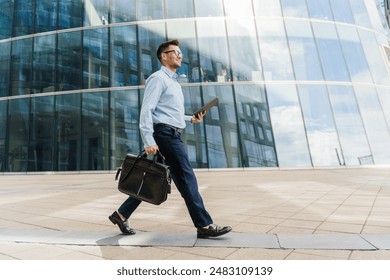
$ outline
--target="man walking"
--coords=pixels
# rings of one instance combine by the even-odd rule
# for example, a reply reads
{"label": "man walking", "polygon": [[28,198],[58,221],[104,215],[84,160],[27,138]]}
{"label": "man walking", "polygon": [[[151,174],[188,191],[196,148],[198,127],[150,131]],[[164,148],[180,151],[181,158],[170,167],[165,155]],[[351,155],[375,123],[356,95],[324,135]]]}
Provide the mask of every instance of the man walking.
{"label": "man walking", "polygon": [[[161,69],[152,74],[146,81],[144,97],[140,117],[140,130],[143,141],[146,154],[156,154],[158,149],[164,155],[167,164],[170,166],[172,178],[186,204],[189,213],[194,225],[197,229],[197,236],[200,238],[217,237],[229,232],[233,229],[228,226],[223,227],[213,224],[213,220],[205,208],[202,198],[198,190],[198,184],[183,143],[181,140],[181,135],[187,123],[200,123],[203,119],[204,113],[194,116],[186,116],[184,109],[184,98],[181,87],[177,81],[178,76],[175,71],[181,66],[182,58],[178,40],[172,40],[159,45],[157,52],[157,56],[162,65]],[[135,210],[142,203],[139,200],[129,197],[109,218],[113,223],[118,225],[123,234],[135,234],[135,231],[128,226],[128,219]]]}

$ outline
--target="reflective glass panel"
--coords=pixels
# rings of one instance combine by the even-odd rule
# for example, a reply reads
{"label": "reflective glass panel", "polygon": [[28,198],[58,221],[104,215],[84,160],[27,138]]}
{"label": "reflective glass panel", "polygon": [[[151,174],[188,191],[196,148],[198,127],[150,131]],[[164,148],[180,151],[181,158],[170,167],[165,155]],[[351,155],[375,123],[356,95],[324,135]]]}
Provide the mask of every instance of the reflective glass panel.
{"label": "reflective glass panel", "polygon": [[254,9],[255,14],[257,17],[264,16],[268,17],[273,16],[279,17],[282,16],[281,8],[280,3],[279,1],[259,0],[255,0],[257,1],[253,1]]}
{"label": "reflective glass panel", "polygon": [[0,97],[9,95],[9,89],[10,69],[10,64],[11,58],[10,54],[11,48],[11,42],[3,42],[5,43],[0,43],[0,74],[1,72],[0,79]]}
{"label": "reflective glass panel", "polygon": [[313,22],[312,24],[314,33],[316,40],[320,58],[325,78],[328,81],[345,81],[349,83],[350,79],[348,71],[337,34],[336,30],[334,25]]}
{"label": "reflective glass panel", "polygon": [[49,171],[53,170],[53,166],[54,122],[54,96],[44,96],[44,97],[31,98],[30,127],[29,149],[28,154],[28,171]]}
{"label": "reflective glass panel", "polygon": [[14,0],[14,14],[12,26],[13,26],[13,36],[21,36],[31,34],[34,32],[33,18],[34,8],[34,1],[28,0]]}
{"label": "reflective glass panel", "polygon": [[180,38],[180,49],[182,52],[183,57],[182,61],[181,66],[176,72],[179,76],[179,82],[188,82],[199,81],[200,77],[198,54],[196,46],[195,33],[195,27],[194,22],[182,22],[178,23],[167,23],[167,34],[168,38]]}
{"label": "reflective glass panel", "polygon": [[108,37],[108,28],[101,28],[97,29],[84,30],[83,61],[83,88],[100,88],[109,86],[109,61],[108,46],[109,42]]}
{"label": "reflective glass panel", "polygon": [[12,33],[12,28],[14,9],[14,3],[13,1],[5,0],[0,0],[0,8],[1,6],[0,13],[0,40],[5,39],[11,37]]}
{"label": "reflective glass panel", "polygon": [[222,2],[222,0],[194,0],[196,17],[203,17],[220,16],[224,16],[224,12]]}
{"label": "reflective glass panel", "polygon": [[111,27],[111,37],[110,35],[111,43],[111,85],[115,87],[120,86],[139,85],[138,74],[138,52],[136,36],[137,36],[136,28],[135,24],[130,26],[116,27]]}
{"label": "reflective glass panel", "polygon": [[241,1],[233,0],[224,0],[225,8],[225,12],[226,16],[237,17],[242,17],[247,18],[253,16],[252,1],[250,0],[239,0]]}
{"label": "reflective glass panel", "polygon": [[333,20],[333,17],[329,2],[328,0],[320,0],[322,1],[314,0],[307,0],[307,2],[309,13],[311,18],[315,18],[327,20]]}
{"label": "reflective glass panel", "polygon": [[319,85],[301,85],[298,87],[301,106],[303,113],[305,125],[313,166],[333,166],[342,165],[343,163],[340,158],[340,154],[341,150],[339,145],[337,132],[335,126],[329,99],[326,87]]}
{"label": "reflective glass panel", "polygon": [[166,0],[166,9],[167,19],[176,18],[190,18],[194,17],[193,4],[193,0]]}
{"label": "reflective glass panel", "polygon": [[111,120],[110,124],[111,128],[110,136],[111,138],[111,169],[114,169],[120,166],[124,159],[124,157],[127,153],[138,154],[141,149],[140,142],[141,141],[139,131],[139,105],[138,90],[128,90],[124,91],[112,91],[111,96],[110,108]]}
{"label": "reflective glass panel", "polygon": [[80,1],[58,0],[58,29],[65,29],[70,28],[81,27],[82,25],[83,7],[83,3],[84,2]]}
{"label": "reflective glass panel", "polygon": [[33,38],[27,38],[29,39],[16,40],[12,42],[12,49],[11,72],[11,86],[11,95],[18,95],[31,94],[31,81],[32,75],[31,71],[32,65]]}
{"label": "reflective glass panel", "polygon": [[388,89],[381,88],[377,88],[379,98],[384,115],[387,122],[388,127],[390,130],[390,95]]}
{"label": "reflective glass panel", "polygon": [[323,77],[321,69],[321,65],[319,61],[317,49],[313,36],[311,27],[309,22],[290,20],[285,19],[286,26],[292,59],[296,77],[297,80],[323,80]]}
{"label": "reflective glass panel", "polygon": [[32,93],[53,92],[55,91],[55,86],[56,54],[56,35],[47,35],[45,36],[39,36],[34,38],[33,70],[32,81]]}
{"label": "reflective glass panel", "polygon": [[96,92],[94,93],[84,93],[82,96],[82,129],[83,133],[82,138],[81,161],[81,170],[105,170],[109,169],[109,113],[108,92]]}
{"label": "reflective glass panel", "polygon": [[154,20],[163,19],[164,17],[164,3],[163,5],[164,0],[138,0],[138,20]]}
{"label": "reflective glass panel", "polygon": [[135,21],[136,17],[135,0],[110,0],[110,11],[111,19],[110,23],[125,22]]}
{"label": "reflective glass panel", "polygon": [[55,162],[55,166],[54,170],[61,171],[71,171],[80,170],[81,136],[81,94],[77,93],[78,94],[57,95],[56,98],[56,110],[55,108],[57,118],[56,121],[56,139]]}
{"label": "reflective glass panel", "polygon": [[57,1],[49,0],[36,0],[35,13],[35,31],[36,33],[56,30],[57,26]]}
{"label": "reflective glass panel", "polygon": [[58,76],[57,86],[60,91],[73,90],[82,89],[82,43],[81,30],[76,32],[58,33],[58,52],[57,57],[58,63],[57,68],[57,78]]}
{"label": "reflective glass panel", "polygon": [[349,0],[329,0],[331,6],[335,21],[350,23],[354,23],[353,15],[351,9],[349,2]]}
{"label": "reflective glass panel", "polygon": [[343,153],[343,160],[347,166],[358,165],[368,160],[365,159],[372,157],[367,140],[361,117],[354,93],[352,88],[347,86],[328,86],[332,106],[337,129]]}
{"label": "reflective glass panel", "polygon": [[355,87],[355,91],[363,121],[366,132],[369,140],[370,146],[374,160],[374,164],[385,164],[389,163],[390,155],[390,136],[388,127],[379,101],[377,95],[375,88],[361,87]]}
{"label": "reflective glass panel", "polygon": [[270,111],[270,116],[272,123],[272,128],[275,139],[275,143],[278,159],[279,167],[297,166],[311,166],[311,159],[309,153],[301,110],[296,89],[294,85],[267,85],[267,93]]}
{"label": "reflective glass panel", "polygon": [[[366,27],[371,28],[371,24],[368,12],[367,11],[366,4],[364,3],[368,1],[362,0],[350,0],[350,3],[353,15],[354,15],[355,22],[357,25],[361,25]],[[367,2],[371,2],[373,1],[369,1]]]}
{"label": "reflective glass panel", "polygon": [[[199,48],[200,68],[199,72],[194,69],[193,80],[195,82],[201,81],[206,82],[222,82],[231,81],[231,71],[229,65],[228,51],[225,26],[225,20],[201,20],[197,21],[198,43]],[[195,75],[198,74],[198,77]]]}
{"label": "reflective glass panel", "polygon": [[5,157],[6,153],[5,148],[6,139],[7,135],[6,136],[7,128],[7,106],[8,102],[7,100],[3,100],[1,101],[0,102],[0,172],[4,172],[5,170]]}
{"label": "reflective glass panel", "polygon": [[154,72],[160,69],[161,65],[157,58],[156,51],[159,45],[160,44],[165,41],[165,24],[164,23],[160,24],[149,24],[139,25],[139,39],[138,39],[140,70],[140,84],[144,84],[145,80]]}
{"label": "reflective glass panel", "polygon": [[306,0],[281,0],[281,4],[283,12],[283,16],[288,17],[308,18],[309,17],[306,4]]}
{"label": "reflective glass panel", "polygon": [[337,27],[344,56],[353,82],[361,82],[372,83],[372,79],[371,74],[369,69],[364,51],[357,32],[356,28],[345,26],[340,25]]}
{"label": "reflective glass panel", "polygon": [[259,55],[259,50],[256,35],[255,26],[253,20],[229,18],[231,19],[227,19],[228,40],[231,57],[231,62],[233,74],[233,81],[259,81],[263,80],[263,77],[260,60],[258,59]]}
{"label": "reflective glass panel", "polygon": [[29,107],[30,99],[23,98],[19,99],[9,100],[8,123],[8,151],[6,159],[6,166],[5,171],[16,172],[24,172],[28,171],[27,168],[28,150],[29,128]]}
{"label": "reflective glass panel", "polygon": [[84,26],[93,26],[104,25],[109,24],[108,19],[109,19],[108,14],[109,7],[108,4],[109,0],[85,0],[84,3]]}
{"label": "reflective glass panel", "polygon": [[264,80],[294,80],[294,77],[288,43],[287,42],[283,20],[279,19],[257,19],[257,28],[259,36],[259,42],[264,71]]}
{"label": "reflective glass panel", "polygon": [[[367,1],[365,0],[364,3],[366,7],[370,22],[368,26],[381,33],[389,34],[389,25],[387,21],[386,16],[380,11],[383,11],[382,0],[378,2],[379,1]],[[359,19],[362,20],[366,20],[364,19]]]}
{"label": "reflective glass panel", "polygon": [[240,132],[240,140],[242,147],[241,151],[242,155],[243,166],[246,167],[273,166],[277,166],[277,162],[275,149],[275,145],[273,141],[273,137],[261,137],[262,134],[266,134],[267,130],[272,136],[272,130],[268,106],[264,86],[260,85],[235,85],[234,87],[235,91],[238,121]]}

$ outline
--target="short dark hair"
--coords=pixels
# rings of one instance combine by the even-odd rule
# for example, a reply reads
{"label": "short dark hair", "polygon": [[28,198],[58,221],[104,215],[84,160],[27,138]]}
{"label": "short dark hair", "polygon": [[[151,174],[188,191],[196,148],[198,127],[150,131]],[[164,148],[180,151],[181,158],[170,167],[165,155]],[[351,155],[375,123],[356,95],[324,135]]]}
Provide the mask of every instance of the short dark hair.
{"label": "short dark hair", "polygon": [[176,39],[174,39],[169,41],[161,43],[158,48],[157,51],[157,56],[160,61],[161,61],[161,56],[163,52],[167,50],[170,45],[180,46],[180,42]]}

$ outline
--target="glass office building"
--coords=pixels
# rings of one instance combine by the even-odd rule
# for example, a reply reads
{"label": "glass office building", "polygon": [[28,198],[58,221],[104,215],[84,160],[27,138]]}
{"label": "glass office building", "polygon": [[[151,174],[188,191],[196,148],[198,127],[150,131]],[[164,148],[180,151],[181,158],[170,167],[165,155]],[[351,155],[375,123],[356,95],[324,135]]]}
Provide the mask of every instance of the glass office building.
{"label": "glass office building", "polygon": [[138,123],[145,81],[160,65],[155,55],[158,44],[168,39],[179,38],[184,58],[178,73],[185,97],[187,115],[216,96],[220,99],[219,106],[210,110],[201,124],[187,126],[183,137],[193,166],[197,168],[287,167],[316,167],[374,165],[390,164],[390,80],[389,76],[390,38],[385,1],[372,0],[5,0],[0,0],[0,172],[112,170],[119,166],[126,153],[138,153],[143,145],[139,134]]}

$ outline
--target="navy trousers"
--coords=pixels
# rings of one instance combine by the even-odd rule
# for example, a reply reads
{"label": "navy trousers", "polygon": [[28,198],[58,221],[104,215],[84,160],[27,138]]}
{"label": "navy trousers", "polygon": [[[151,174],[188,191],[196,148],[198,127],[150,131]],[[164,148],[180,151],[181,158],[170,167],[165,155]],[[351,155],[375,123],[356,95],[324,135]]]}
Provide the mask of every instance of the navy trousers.
{"label": "navy trousers", "polygon": [[[158,125],[154,127],[154,137],[160,151],[164,156],[168,165],[170,166],[172,178],[176,186],[184,200],[191,218],[195,227],[203,227],[213,223],[213,220],[205,208],[203,201],[198,189],[198,184],[183,143],[181,139],[181,133],[175,129],[165,126]],[[142,202],[138,200],[130,197],[117,209],[127,220],[131,215]]]}

